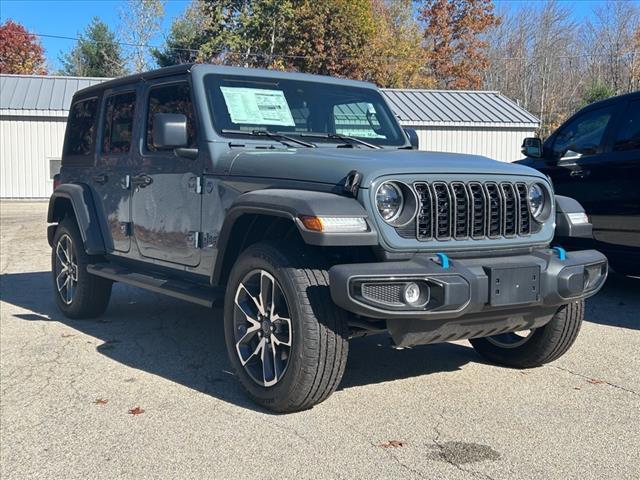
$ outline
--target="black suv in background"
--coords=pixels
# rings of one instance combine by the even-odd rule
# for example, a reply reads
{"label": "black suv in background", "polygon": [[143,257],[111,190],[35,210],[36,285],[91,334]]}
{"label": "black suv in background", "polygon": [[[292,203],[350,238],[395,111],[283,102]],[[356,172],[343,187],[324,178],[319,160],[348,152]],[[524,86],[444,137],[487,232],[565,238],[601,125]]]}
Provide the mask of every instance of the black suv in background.
{"label": "black suv in background", "polygon": [[583,108],[570,118],[543,142],[538,138],[526,138],[521,152],[528,157],[518,162],[541,171],[551,178],[556,194],[574,198],[583,206],[593,225],[593,239],[573,238],[569,241],[562,238],[563,246],[574,248],[595,248],[606,254],[612,267],[620,273],[640,273],[640,92],[635,92],[595,103]]}

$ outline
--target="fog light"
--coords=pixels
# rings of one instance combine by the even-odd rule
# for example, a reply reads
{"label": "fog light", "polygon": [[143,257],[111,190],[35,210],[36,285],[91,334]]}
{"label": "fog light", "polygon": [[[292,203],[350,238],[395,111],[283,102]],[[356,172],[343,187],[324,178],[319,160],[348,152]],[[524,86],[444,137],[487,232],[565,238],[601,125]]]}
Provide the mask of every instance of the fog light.
{"label": "fog light", "polygon": [[412,305],[418,303],[420,299],[421,294],[421,290],[418,284],[411,282],[405,286],[403,294],[405,302]]}

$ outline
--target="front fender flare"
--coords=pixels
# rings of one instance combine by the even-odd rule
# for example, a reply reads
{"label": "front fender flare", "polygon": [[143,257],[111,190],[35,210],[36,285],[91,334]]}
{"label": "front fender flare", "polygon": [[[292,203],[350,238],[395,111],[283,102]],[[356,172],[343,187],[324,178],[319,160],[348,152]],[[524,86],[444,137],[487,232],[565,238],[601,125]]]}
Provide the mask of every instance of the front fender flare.
{"label": "front fender flare", "polygon": [[[89,186],[82,184],[69,183],[60,185],[53,193],[50,198],[47,217],[48,223],[59,223],[64,217],[64,213],[59,206],[61,201],[67,200],[71,205],[87,254],[92,255],[106,254],[105,244],[101,232],[92,195]],[[53,238],[49,238],[50,245]]]}
{"label": "front fender flare", "polygon": [[[372,246],[378,244],[378,234],[365,209],[356,199],[332,193],[289,189],[266,189],[246,193],[238,196],[227,211],[217,243],[218,250],[214,274],[214,280],[219,277],[233,228],[237,220],[245,214],[254,214],[287,218],[295,224],[304,242],[309,245],[322,246]],[[311,231],[305,228],[299,218],[302,215],[323,216],[364,217],[368,227],[368,231],[355,233],[331,233]]]}

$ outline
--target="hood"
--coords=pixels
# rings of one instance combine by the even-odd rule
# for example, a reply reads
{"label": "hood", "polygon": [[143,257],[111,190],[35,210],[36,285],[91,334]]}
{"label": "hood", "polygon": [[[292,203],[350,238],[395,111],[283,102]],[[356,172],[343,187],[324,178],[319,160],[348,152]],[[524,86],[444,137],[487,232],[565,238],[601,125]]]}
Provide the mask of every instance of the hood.
{"label": "hood", "polygon": [[232,176],[274,178],[326,183],[335,185],[343,182],[349,171],[356,170],[364,176],[361,185],[365,189],[377,178],[384,175],[401,174],[464,174],[537,176],[542,177],[540,173],[525,166],[496,161],[482,156],[462,154],[408,150],[391,150],[318,148],[314,149],[262,150],[242,151],[228,158],[228,167],[224,169]]}

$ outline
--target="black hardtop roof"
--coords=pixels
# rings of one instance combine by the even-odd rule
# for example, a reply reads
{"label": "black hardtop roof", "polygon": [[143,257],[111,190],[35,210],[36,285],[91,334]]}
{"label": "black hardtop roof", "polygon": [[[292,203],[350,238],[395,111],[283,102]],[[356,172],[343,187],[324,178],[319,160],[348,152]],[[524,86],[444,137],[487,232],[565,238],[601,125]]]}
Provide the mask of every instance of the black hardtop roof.
{"label": "black hardtop roof", "polygon": [[580,111],[588,109],[597,108],[603,107],[608,105],[630,100],[640,98],[640,91],[636,91],[612,97],[592,103],[584,107]]}
{"label": "black hardtop roof", "polygon": [[343,85],[370,88],[378,88],[374,84],[367,82],[337,78],[328,76],[308,74],[293,72],[285,72],[273,70],[223,66],[211,64],[195,63],[189,63],[165,67],[150,71],[112,79],[80,90],[73,96],[78,97],[82,97],[120,86],[159,78],[172,76],[189,73],[195,68],[202,68],[212,73],[219,73],[233,75],[238,75],[261,76],[273,78],[288,78],[306,81],[318,81]]}

